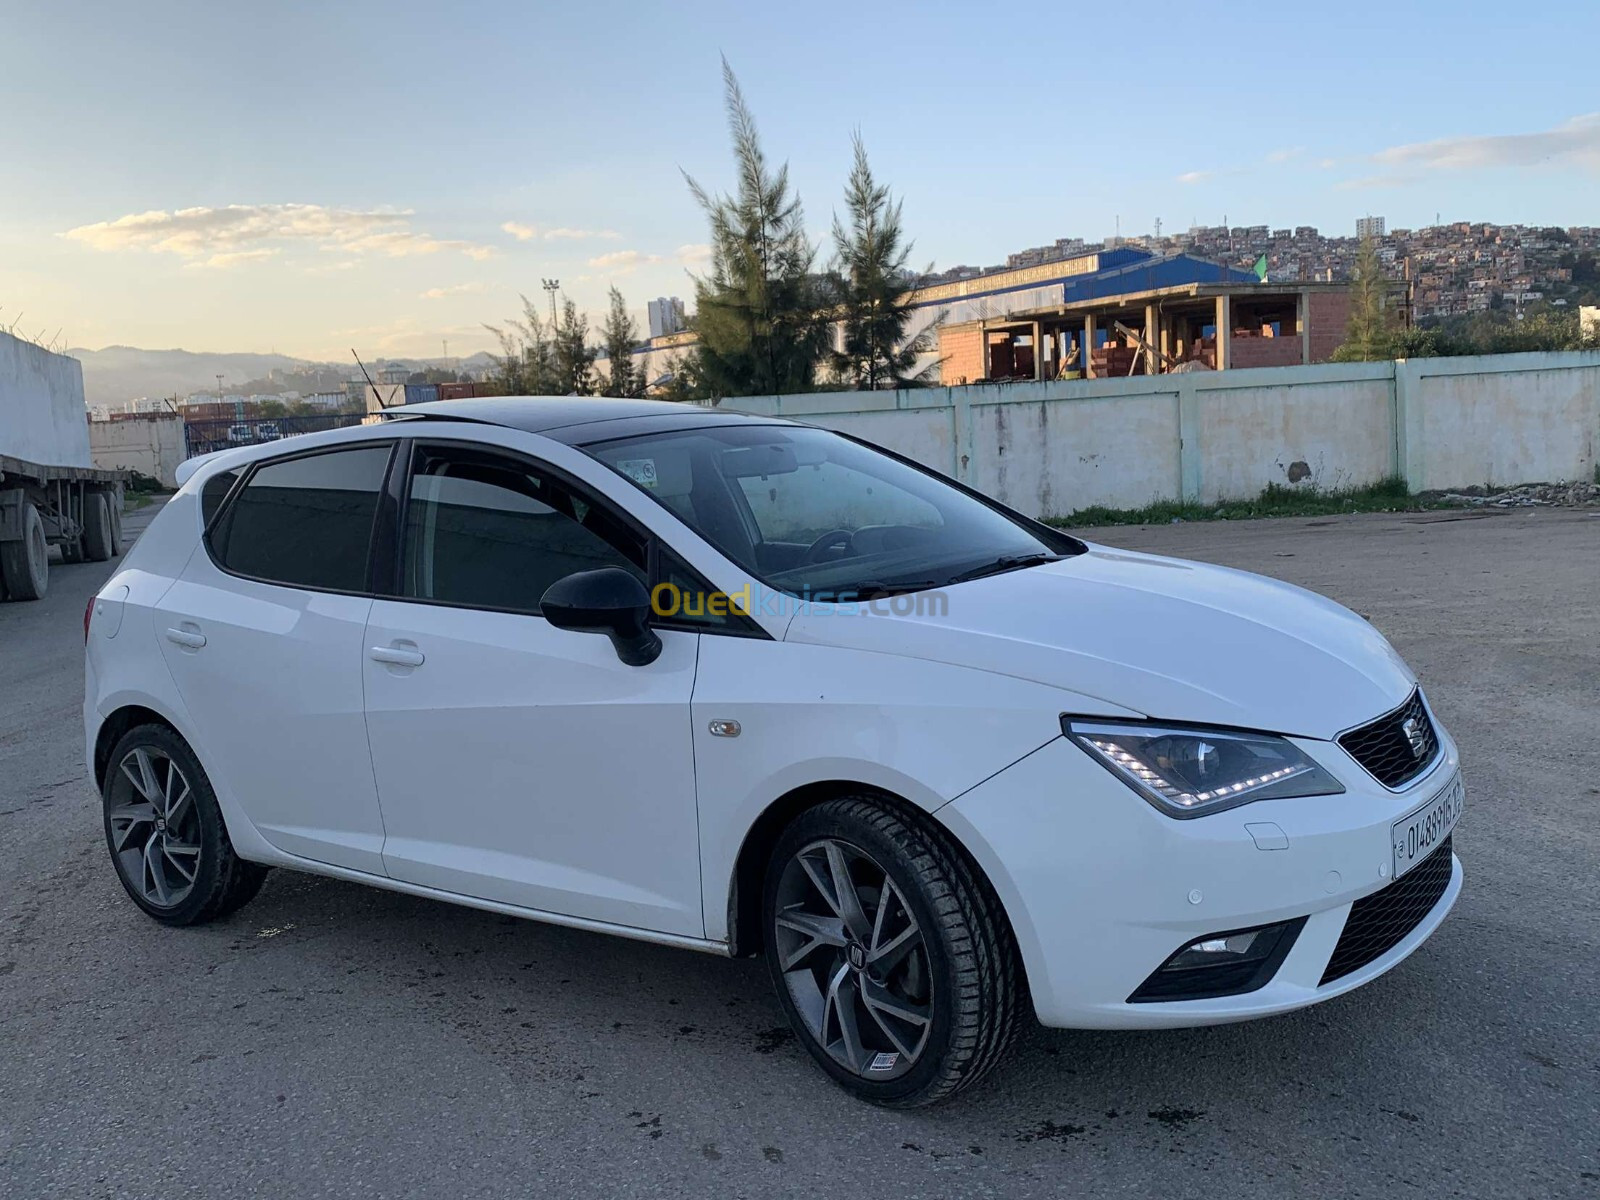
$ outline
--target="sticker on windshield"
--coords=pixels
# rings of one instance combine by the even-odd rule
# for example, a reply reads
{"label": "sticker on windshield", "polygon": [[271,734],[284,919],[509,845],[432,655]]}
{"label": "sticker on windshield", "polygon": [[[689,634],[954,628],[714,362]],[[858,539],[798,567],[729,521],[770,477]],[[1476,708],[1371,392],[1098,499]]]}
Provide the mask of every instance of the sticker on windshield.
{"label": "sticker on windshield", "polygon": [[618,471],[641,486],[652,489],[657,486],[657,473],[654,458],[620,460],[615,464]]}

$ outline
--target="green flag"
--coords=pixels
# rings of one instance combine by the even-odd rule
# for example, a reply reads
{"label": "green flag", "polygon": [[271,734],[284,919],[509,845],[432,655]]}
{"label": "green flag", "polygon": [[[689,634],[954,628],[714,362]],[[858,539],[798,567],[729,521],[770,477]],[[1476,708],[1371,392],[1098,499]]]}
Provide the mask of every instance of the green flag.
{"label": "green flag", "polygon": [[1254,265],[1253,270],[1259,282],[1266,282],[1267,278],[1268,262],[1266,254],[1262,254],[1257,260]]}

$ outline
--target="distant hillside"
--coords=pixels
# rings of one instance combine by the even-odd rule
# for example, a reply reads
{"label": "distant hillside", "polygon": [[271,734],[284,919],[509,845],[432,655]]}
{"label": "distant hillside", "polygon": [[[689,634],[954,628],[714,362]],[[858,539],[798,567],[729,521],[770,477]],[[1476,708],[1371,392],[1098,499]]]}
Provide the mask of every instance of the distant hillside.
{"label": "distant hillside", "polygon": [[[112,346],[97,350],[75,348],[66,352],[82,363],[86,402],[92,404],[120,403],[137,397],[182,395],[215,389],[219,373],[227,390],[243,390],[247,384],[262,385],[273,369],[288,374],[324,371],[341,380],[356,373],[355,363],[320,363],[279,354],[190,352],[182,349],[150,350],[125,346]],[[451,367],[481,369],[489,364],[489,356],[480,354],[462,359],[451,359]],[[441,365],[441,360],[395,359],[414,370]],[[283,386],[305,391],[291,380]],[[264,386],[251,386],[250,391],[266,390]]]}

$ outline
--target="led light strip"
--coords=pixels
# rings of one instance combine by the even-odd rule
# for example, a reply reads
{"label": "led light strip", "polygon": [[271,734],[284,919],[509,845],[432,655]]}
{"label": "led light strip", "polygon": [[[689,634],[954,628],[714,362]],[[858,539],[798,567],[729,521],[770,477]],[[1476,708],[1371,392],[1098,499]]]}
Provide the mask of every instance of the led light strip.
{"label": "led light strip", "polygon": [[1199,793],[1181,791],[1139,759],[1114,742],[1089,737],[1089,742],[1108,760],[1169,801],[1184,807],[1190,807],[1224,797],[1234,796],[1267,784],[1306,773],[1310,768],[1302,763],[1285,767],[1223,787]]}

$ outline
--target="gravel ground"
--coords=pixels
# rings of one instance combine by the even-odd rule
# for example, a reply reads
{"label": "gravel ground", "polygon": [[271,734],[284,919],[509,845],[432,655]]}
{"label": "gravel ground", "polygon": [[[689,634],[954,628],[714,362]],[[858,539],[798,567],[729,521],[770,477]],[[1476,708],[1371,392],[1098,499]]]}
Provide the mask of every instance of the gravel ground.
{"label": "gravel ground", "polygon": [[587,935],[282,871],[231,921],[175,932],[146,920],[125,898],[106,859],[96,801],[80,761],[81,613],[106,566],[57,567],[45,602],[0,607],[0,1196],[448,1195],[747,1196],[845,1190],[868,1196],[1571,1196],[1600,1194],[1600,821],[1600,757],[1594,738],[1600,657],[1600,516],[1580,511],[1513,510],[1103,529],[1096,540],[1250,568],[1323,591],[1370,617],[1417,669],[1462,748],[1470,795],[1457,846],[1468,874],[1458,909],[1422,951],[1378,983],[1307,1012],[1242,1026],[1129,1035],[1033,1030],[992,1082],[940,1110],[896,1115],[856,1104],[829,1085],[788,1035],[759,966]]}

